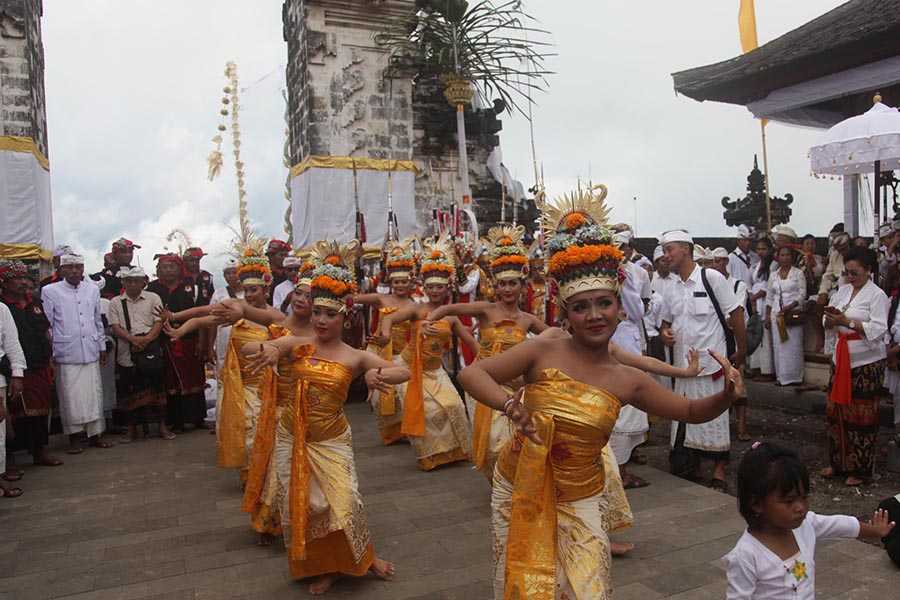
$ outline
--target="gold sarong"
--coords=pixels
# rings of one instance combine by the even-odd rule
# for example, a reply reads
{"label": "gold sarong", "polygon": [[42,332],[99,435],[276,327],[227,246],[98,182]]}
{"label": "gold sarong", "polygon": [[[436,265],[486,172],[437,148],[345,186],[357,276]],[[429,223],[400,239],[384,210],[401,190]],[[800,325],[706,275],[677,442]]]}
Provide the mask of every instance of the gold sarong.
{"label": "gold sarong", "polygon": [[297,381],[293,406],[285,406],[277,426],[276,446],[283,446],[291,437],[289,488],[281,510],[291,576],[302,578],[329,573],[341,573],[360,576],[366,573],[375,559],[357,480],[350,428],[342,409],[353,375],[343,364],[310,356],[315,348],[307,346],[295,351],[293,367],[296,373]]}
{"label": "gold sarong", "polygon": [[[499,452],[512,435],[513,429],[510,423],[500,411],[493,410],[469,397],[467,405],[470,412],[473,432],[472,441],[472,460],[476,468],[484,474],[489,480],[493,480],[493,469]],[[480,347],[477,359],[484,359],[495,356],[524,341],[528,333],[513,320],[504,320],[479,329]],[[523,383],[520,379],[502,387],[511,396]]]}
{"label": "gold sarong", "polygon": [[268,329],[241,319],[232,326],[227,355],[221,376],[223,388],[221,404],[221,414],[217,415],[217,465],[226,468],[241,468],[242,480],[246,480],[250,453],[255,437],[257,422],[264,399],[260,396],[271,390],[272,373],[270,369],[265,369],[260,373],[251,373],[247,370],[248,360],[240,351],[246,343],[260,343],[269,339]]}
{"label": "gold sarong", "polygon": [[[388,392],[373,391],[371,397],[371,404],[375,413],[379,431],[384,445],[390,445],[404,438],[401,432],[402,412],[402,396],[395,386]],[[391,332],[391,339],[386,346],[380,347],[370,343],[366,350],[373,353],[400,366],[399,358],[407,343],[411,324],[408,320],[392,325]],[[397,311],[397,307],[384,307],[379,309],[380,319]]]}
{"label": "gold sarong", "polygon": [[611,461],[606,446],[620,408],[618,400],[605,391],[571,379],[558,369],[545,369],[535,382],[527,385],[524,401],[532,414],[538,435],[543,442],[539,445],[519,436],[512,439],[502,451],[495,470],[493,508],[495,547],[498,563],[495,568],[504,570],[502,587],[494,593],[497,600],[554,600],[565,590],[571,600],[606,599],[611,597],[607,527],[623,525],[620,514],[611,519],[604,516],[614,499],[604,493],[607,478],[616,472],[604,466]]}
{"label": "gold sarong", "polygon": [[408,436],[416,454],[419,468],[428,471],[442,465],[468,459],[470,455],[470,433],[463,403],[456,389],[442,365],[442,357],[451,348],[451,324],[445,320],[434,323],[438,331],[435,335],[421,330],[421,320],[414,324],[413,334],[402,356],[411,371],[411,378],[407,384],[399,386],[404,395],[403,433]]}

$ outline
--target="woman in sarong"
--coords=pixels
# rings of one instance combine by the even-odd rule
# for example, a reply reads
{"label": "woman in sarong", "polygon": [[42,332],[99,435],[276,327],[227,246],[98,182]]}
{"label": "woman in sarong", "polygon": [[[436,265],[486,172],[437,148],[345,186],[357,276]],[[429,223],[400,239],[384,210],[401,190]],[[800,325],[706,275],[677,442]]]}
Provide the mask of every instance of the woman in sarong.
{"label": "woman in sarong", "polygon": [[[715,356],[723,368],[727,383],[724,392],[692,402],[660,386],[647,374],[619,363],[610,355],[609,342],[618,321],[621,252],[611,244],[612,234],[606,226],[605,186],[600,194],[578,192],[544,206],[544,230],[553,237],[549,244],[549,275],[559,284],[559,304],[571,330],[570,338],[540,337],[521,343],[497,356],[473,364],[460,375],[461,384],[475,399],[507,414],[519,430],[497,459],[492,497],[495,561],[495,598],[606,600],[612,598],[608,533],[612,526],[607,483],[612,469],[603,454],[621,406],[631,404],[651,414],[685,422],[706,422],[725,411],[734,399],[734,383],[740,376],[723,357]],[[527,385],[511,398],[501,385],[522,376]]]}
{"label": "woman in sarong", "polygon": [[890,302],[886,295],[870,278],[877,259],[874,251],[864,248],[852,248],[844,259],[846,283],[839,288],[826,308],[823,320],[826,337],[826,348],[833,348],[833,370],[826,409],[830,466],[821,472],[824,477],[843,475],[847,486],[858,486],[873,475],[877,448],[877,436],[879,425],[879,403],[881,398],[887,354],[884,339],[887,329],[887,318]]}
{"label": "woman in sarong", "polygon": [[[487,234],[488,248],[488,267],[494,283],[495,301],[491,302],[483,301],[439,306],[428,315],[428,324],[440,321],[447,316],[470,316],[478,319],[479,348],[477,358],[482,360],[501,353],[526,339],[529,333],[538,334],[547,329],[546,324],[536,316],[518,309],[523,292],[528,262],[527,253],[521,241],[526,230],[521,226],[500,226],[491,228]],[[472,427],[472,461],[477,469],[491,481],[496,458],[501,448],[511,438],[512,430],[507,419],[499,411],[493,411],[483,404],[470,400],[465,404]],[[510,395],[522,385],[522,380],[517,380],[505,387]]]}
{"label": "woman in sarong", "polygon": [[[406,321],[394,324],[388,336],[381,335],[380,325],[385,316],[414,303],[411,297],[413,286],[412,282],[416,267],[416,259],[413,245],[416,238],[408,238],[401,242],[388,242],[384,262],[390,289],[390,294],[374,293],[358,294],[353,297],[354,303],[372,306],[377,309],[378,318],[373,329],[374,334],[369,338],[367,350],[397,364],[401,364],[401,355],[405,348],[409,337],[410,323]],[[377,418],[378,428],[384,445],[390,445],[404,438],[401,433],[402,411],[402,398],[395,387],[385,392],[376,391],[372,393],[370,401]]]}
{"label": "woman in sarong", "polygon": [[456,335],[475,352],[478,348],[473,336],[457,317],[448,316],[440,320],[430,320],[429,315],[445,303],[449,294],[451,277],[455,274],[454,253],[447,238],[443,236],[432,243],[426,243],[421,271],[428,303],[410,305],[384,317],[381,334],[388,337],[394,324],[411,321],[410,340],[402,354],[403,364],[410,368],[411,376],[409,383],[401,387],[404,403],[401,433],[409,438],[415,452],[419,468],[428,471],[445,464],[467,460],[470,455],[470,433],[464,405],[443,364],[443,357],[452,349],[452,336]]}
{"label": "woman in sarong", "polygon": [[343,410],[350,383],[356,377],[363,374],[370,389],[403,383],[410,377],[408,369],[393,364],[371,353],[355,349],[340,340],[348,312],[347,298],[355,286],[352,271],[356,242],[344,247],[334,243],[319,242],[316,249],[324,263],[315,270],[311,285],[313,338],[289,336],[259,344],[251,344],[242,349],[255,363],[255,368],[272,366],[287,357],[296,380],[296,391],[277,419],[275,448],[290,454],[284,461],[290,468],[283,476],[288,483],[288,492],[282,496],[281,516],[291,576],[295,578],[317,577],[310,585],[310,593],[321,594],[328,590],[340,575],[362,576],[370,572],[383,579],[389,579],[395,571],[392,564],[376,556],[371,542],[357,480],[350,427]]}

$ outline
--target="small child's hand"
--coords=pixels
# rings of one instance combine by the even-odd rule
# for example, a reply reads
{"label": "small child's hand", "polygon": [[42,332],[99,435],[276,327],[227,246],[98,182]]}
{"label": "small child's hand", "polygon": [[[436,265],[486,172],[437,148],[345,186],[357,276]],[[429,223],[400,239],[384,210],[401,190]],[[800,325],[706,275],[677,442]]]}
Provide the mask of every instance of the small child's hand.
{"label": "small child's hand", "polygon": [[874,512],[872,520],[863,527],[867,534],[866,537],[879,538],[884,538],[891,532],[896,523],[888,520],[889,516],[887,510],[879,509]]}

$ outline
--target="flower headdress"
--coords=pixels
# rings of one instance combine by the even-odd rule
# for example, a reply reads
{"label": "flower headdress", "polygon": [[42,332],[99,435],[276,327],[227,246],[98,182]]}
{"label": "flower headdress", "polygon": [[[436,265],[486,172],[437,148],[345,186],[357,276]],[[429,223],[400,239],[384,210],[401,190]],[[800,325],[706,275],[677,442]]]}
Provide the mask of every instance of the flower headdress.
{"label": "flower headdress", "polygon": [[608,228],[607,221],[610,210],[604,202],[608,192],[604,185],[597,185],[587,190],[570,193],[542,206],[542,229],[549,240],[546,246],[549,258],[547,270],[549,276],[555,280],[559,287],[559,299],[563,305],[574,294],[591,290],[609,290],[617,293],[625,275],[619,268],[624,257],[621,251],[613,245],[613,232]]}
{"label": "flower headdress", "polygon": [[451,242],[445,233],[432,242],[423,242],[423,256],[421,262],[421,274],[425,285],[430,283],[449,284],[455,272],[455,254]]}
{"label": "flower headdress", "polygon": [[307,248],[301,248],[294,251],[294,255],[302,261],[298,271],[298,279],[295,287],[303,285],[310,286],[312,279],[312,274],[317,265],[315,259],[315,254],[314,250]]}
{"label": "flower headdress", "polygon": [[238,261],[237,274],[242,284],[266,286],[270,285],[272,281],[272,274],[268,259],[265,255],[265,240],[258,238],[252,238],[244,242],[235,244],[235,248],[238,252]]}
{"label": "flower headdress", "polygon": [[0,284],[4,284],[13,279],[24,277],[29,277],[28,267],[25,263],[17,260],[3,260],[0,264]]}
{"label": "flower headdress", "polygon": [[415,241],[415,237],[408,237],[402,241],[390,241],[386,243],[385,250],[385,267],[388,279],[399,278],[411,278],[415,271],[417,264],[414,248]]}
{"label": "flower headdress", "polygon": [[527,269],[528,261],[527,254],[522,242],[525,231],[524,225],[515,226],[500,226],[492,227],[487,233],[489,263],[489,267],[495,279],[519,279],[524,277]]}
{"label": "flower headdress", "polygon": [[312,279],[310,283],[313,306],[320,306],[333,309],[339,312],[346,312],[348,308],[347,296],[356,291],[356,286],[354,272],[354,265],[360,245],[356,239],[346,245],[342,245],[337,242],[318,241],[314,248],[314,253],[319,264],[312,273]]}

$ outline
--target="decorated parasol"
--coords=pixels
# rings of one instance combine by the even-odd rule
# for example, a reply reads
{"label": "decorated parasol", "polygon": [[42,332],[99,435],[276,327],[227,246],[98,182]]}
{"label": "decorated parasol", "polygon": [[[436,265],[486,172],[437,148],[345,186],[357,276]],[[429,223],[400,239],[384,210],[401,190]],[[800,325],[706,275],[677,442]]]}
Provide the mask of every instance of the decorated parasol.
{"label": "decorated parasol", "polygon": [[847,119],[836,124],[824,134],[820,144],[810,149],[811,168],[814,174],[824,174],[840,176],[871,173],[875,173],[874,228],[876,236],[880,222],[880,182],[881,173],[900,169],[900,111],[882,103],[881,95],[875,94],[873,107],[863,114]]}

